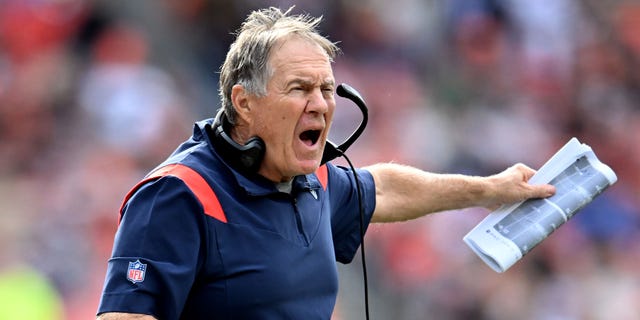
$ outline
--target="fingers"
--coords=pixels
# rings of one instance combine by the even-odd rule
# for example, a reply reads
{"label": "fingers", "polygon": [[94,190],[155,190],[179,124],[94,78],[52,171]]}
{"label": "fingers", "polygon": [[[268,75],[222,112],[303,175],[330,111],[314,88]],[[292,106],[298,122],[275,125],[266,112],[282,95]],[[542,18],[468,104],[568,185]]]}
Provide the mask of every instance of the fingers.
{"label": "fingers", "polygon": [[[545,198],[554,195],[557,189],[552,185],[546,184],[544,185],[531,185],[532,194],[531,198]],[[521,163],[517,163],[512,167],[516,170],[520,172],[523,176],[525,182],[529,180],[537,171]]]}
{"label": "fingers", "polygon": [[525,181],[528,181],[536,172],[535,170],[521,163],[514,164],[511,168],[521,173],[522,174]]}
{"label": "fingers", "polygon": [[537,171],[521,163],[517,163],[511,167],[519,175],[521,179],[519,183],[523,187],[519,190],[523,190],[525,192],[520,195],[526,199],[531,198],[546,198],[554,195],[557,189],[552,185],[548,184],[540,185],[533,185],[528,183],[529,180]]}
{"label": "fingers", "polygon": [[533,198],[537,199],[542,198],[546,198],[554,195],[556,191],[555,187],[549,184],[537,185],[533,185],[528,182],[531,177],[537,172],[521,162],[510,167],[499,174],[489,177],[493,184],[495,192],[490,198],[485,207],[489,209],[495,209],[503,204],[508,204],[522,201]]}
{"label": "fingers", "polygon": [[533,198],[546,198],[554,195],[556,191],[556,189],[553,185],[547,184],[543,185],[539,185],[533,186],[534,188],[534,194]]}

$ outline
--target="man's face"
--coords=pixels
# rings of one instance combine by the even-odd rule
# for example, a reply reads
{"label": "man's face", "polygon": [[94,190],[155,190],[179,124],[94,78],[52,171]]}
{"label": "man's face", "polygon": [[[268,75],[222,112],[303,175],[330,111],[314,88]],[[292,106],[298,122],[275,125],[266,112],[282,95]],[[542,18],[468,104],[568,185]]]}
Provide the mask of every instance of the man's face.
{"label": "man's face", "polygon": [[320,46],[302,38],[292,37],[280,41],[272,50],[269,62],[273,73],[267,84],[267,95],[262,97],[248,96],[249,130],[252,136],[260,136],[266,144],[266,154],[259,170],[260,174],[273,181],[285,181],[297,175],[313,173],[320,164],[327,136],[335,108],[334,92],[335,83],[329,58]]}

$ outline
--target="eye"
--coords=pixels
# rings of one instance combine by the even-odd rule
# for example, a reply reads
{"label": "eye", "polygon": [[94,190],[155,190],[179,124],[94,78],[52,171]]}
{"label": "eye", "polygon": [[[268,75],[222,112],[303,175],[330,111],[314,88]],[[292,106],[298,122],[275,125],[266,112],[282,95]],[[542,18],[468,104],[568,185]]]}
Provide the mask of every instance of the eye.
{"label": "eye", "polygon": [[301,85],[295,85],[297,86],[293,86],[290,88],[290,92],[306,92],[307,90],[307,88],[305,86]]}
{"label": "eye", "polygon": [[328,97],[332,97],[334,92],[334,91],[333,87],[325,87],[321,89],[323,96]]}

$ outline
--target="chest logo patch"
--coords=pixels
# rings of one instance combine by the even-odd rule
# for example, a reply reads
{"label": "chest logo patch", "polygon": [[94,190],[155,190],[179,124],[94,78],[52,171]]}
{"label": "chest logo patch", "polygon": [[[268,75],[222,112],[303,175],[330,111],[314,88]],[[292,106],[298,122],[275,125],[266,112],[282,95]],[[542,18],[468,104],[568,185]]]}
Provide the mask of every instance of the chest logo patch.
{"label": "chest logo patch", "polygon": [[137,260],[134,262],[129,262],[129,263],[127,271],[127,280],[128,280],[135,284],[135,283],[139,283],[144,281],[146,272],[147,264],[144,264]]}

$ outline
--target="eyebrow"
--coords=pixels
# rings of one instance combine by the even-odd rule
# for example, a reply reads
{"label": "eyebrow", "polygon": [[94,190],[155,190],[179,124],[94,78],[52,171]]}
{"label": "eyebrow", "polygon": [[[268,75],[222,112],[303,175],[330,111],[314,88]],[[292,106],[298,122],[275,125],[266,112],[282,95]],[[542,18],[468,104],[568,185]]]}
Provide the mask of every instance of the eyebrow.
{"label": "eyebrow", "polygon": [[[292,86],[290,85],[298,84],[306,86],[313,86],[315,82],[315,81],[302,78],[295,78],[287,83],[287,86]],[[321,81],[320,86],[335,86],[335,81],[332,79],[326,79]]]}
{"label": "eyebrow", "polygon": [[333,86],[331,87],[335,86],[335,80],[333,79],[326,79],[322,81],[322,85],[327,86]]}

